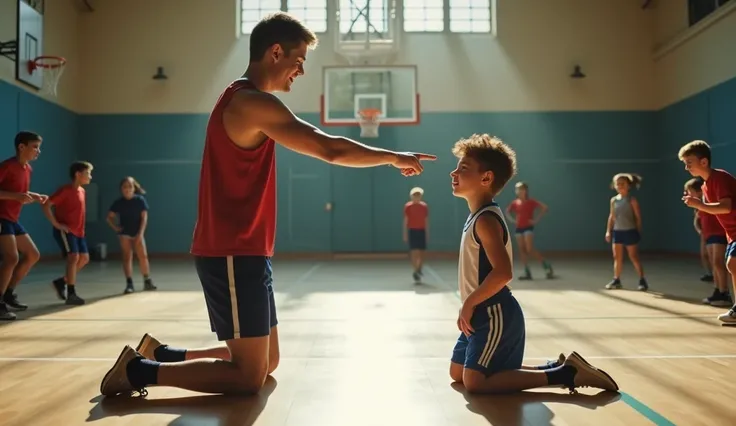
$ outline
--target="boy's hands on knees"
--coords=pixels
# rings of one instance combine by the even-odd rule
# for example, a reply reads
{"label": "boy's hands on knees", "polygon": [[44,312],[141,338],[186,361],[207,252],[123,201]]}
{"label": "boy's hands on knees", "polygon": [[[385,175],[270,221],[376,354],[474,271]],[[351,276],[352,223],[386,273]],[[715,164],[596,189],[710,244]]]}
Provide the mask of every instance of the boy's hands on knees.
{"label": "boy's hands on knees", "polygon": [[474,332],[474,330],[471,324],[471,320],[474,310],[474,306],[467,302],[467,300],[463,304],[460,310],[459,315],[457,322],[458,327],[461,332],[468,336]]}

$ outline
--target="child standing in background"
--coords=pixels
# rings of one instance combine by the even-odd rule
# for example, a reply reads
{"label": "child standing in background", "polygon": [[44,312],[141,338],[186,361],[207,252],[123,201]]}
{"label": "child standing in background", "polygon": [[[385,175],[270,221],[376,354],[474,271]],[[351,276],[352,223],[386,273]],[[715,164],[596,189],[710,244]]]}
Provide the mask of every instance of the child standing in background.
{"label": "child standing in background", "polygon": [[[554,278],[553,270],[551,266],[535,248],[533,244],[534,231],[534,227],[548,210],[548,206],[528,196],[528,185],[523,182],[518,182],[515,186],[517,198],[509,204],[506,210],[507,216],[515,222],[515,234],[521,260],[524,266],[525,274],[519,277],[520,280],[528,280],[533,279],[528,264],[528,257],[532,256],[540,262],[545,270],[547,278]],[[535,219],[534,214],[537,209],[541,210],[539,214]]]}
{"label": "child standing in background", "polygon": [[[711,269],[714,274],[715,287],[713,293],[710,297],[703,299],[703,304],[709,304],[713,306],[730,306],[733,304],[730,293],[727,287],[728,279],[728,275],[724,261],[727,242],[726,234],[719,222],[717,217],[699,210],[694,210],[695,216],[694,225],[701,238],[701,246],[705,246],[710,264]],[[684,189],[687,195],[702,200],[703,195],[702,190],[703,181],[697,177],[686,182]]]}
{"label": "child standing in background", "polygon": [[618,194],[610,199],[610,209],[605,236],[606,242],[612,243],[612,247],[614,262],[614,279],[606,285],[606,289],[621,289],[622,285],[620,280],[623,264],[624,251],[625,247],[629,257],[640,278],[638,287],[639,291],[648,291],[648,284],[639,257],[638,246],[641,236],[641,230],[642,224],[640,208],[638,201],[631,193],[632,188],[639,188],[642,179],[639,175],[628,173],[619,173],[613,177],[611,187],[615,189]]}
{"label": "child standing in background", "polygon": [[[686,170],[694,177],[699,177],[705,181],[702,187],[704,196],[702,200],[688,195],[683,196],[682,200],[688,206],[716,216],[727,236],[727,243],[725,255],[726,261],[726,267],[731,276],[731,280],[734,292],[736,295],[736,210],[734,206],[736,198],[736,178],[727,171],[720,169],[713,169],[711,161],[711,148],[705,141],[695,140],[683,146],[678,153],[678,157],[685,165]],[[725,313],[720,315],[718,319],[727,324],[736,324],[736,304]]]}
{"label": "child standing in background", "polygon": [[144,281],[144,291],[157,290],[150,277],[150,268],[144,236],[148,219],[148,204],[143,195],[145,191],[133,177],[128,176],[122,179],[120,185],[121,197],[114,201],[109,210],[107,217],[107,222],[118,235],[122,252],[123,268],[126,279],[125,295],[134,292],[132,273],[133,253],[135,252]]}
{"label": "child standing in background", "polygon": [[[53,286],[59,298],[66,301],[66,305],[82,305],[86,302],[77,295],[75,286],[77,274],[89,263],[89,252],[85,234],[86,210],[86,193],[83,187],[91,182],[93,166],[87,162],[74,162],[70,168],[71,183],[59,187],[43,206],[47,218],[53,226],[53,235],[66,258],[67,262],[65,276],[60,277],[53,281]],[[55,205],[54,212],[50,209]]]}
{"label": "child standing in background", "polygon": [[410,258],[413,269],[413,278],[415,282],[419,282],[422,276],[422,272],[424,253],[428,238],[428,207],[426,202],[422,201],[424,190],[419,187],[411,188],[410,194],[411,200],[404,205],[403,238],[404,242],[409,244]]}

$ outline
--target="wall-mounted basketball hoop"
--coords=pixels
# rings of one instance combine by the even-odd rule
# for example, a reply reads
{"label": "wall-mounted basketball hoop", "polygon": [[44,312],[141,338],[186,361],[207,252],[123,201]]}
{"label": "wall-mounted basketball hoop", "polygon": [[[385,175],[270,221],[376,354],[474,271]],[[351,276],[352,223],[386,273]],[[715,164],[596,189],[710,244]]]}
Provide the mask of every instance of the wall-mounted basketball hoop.
{"label": "wall-mounted basketball hoop", "polygon": [[57,96],[57,89],[58,83],[65,68],[66,62],[65,58],[58,56],[40,56],[28,61],[28,71],[31,75],[37,70],[43,73],[43,92],[55,97]]}
{"label": "wall-mounted basketball hoop", "polygon": [[358,113],[359,119],[359,123],[361,130],[360,136],[368,138],[376,138],[379,136],[378,131],[380,124],[381,110],[373,108],[366,108],[360,110]]}

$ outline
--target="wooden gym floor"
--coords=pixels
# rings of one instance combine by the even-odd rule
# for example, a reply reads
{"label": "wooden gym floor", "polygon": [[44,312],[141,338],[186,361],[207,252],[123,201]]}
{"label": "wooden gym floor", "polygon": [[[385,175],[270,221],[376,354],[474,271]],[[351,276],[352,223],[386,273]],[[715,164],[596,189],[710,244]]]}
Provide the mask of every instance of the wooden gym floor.
{"label": "wooden gym floor", "polygon": [[65,307],[56,300],[48,283],[61,269],[61,264],[40,264],[21,288],[22,299],[33,306],[15,322],[0,324],[0,424],[6,426],[71,425],[297,425],[301,426],[414,425],[598,425],[727,425],[736,417],[732,396],[736,393],[736,329],[721,326],[715,317],[725,309],[700,305],[699,300],[710,293],[710,285],[699,281],[698,260],[645,260],[651,287],[649,294],[632,291],[636,283],[628,263],[623,283],[629,290],[607,291],[602,289],[611,276],[609,259],[554,262],[560,278],[549,281],[539,278],[532,282],[513,282],[513,291],[525,310],[527,331],[526,362],[537,364],[573,349],[617,379],[622,391],[617,394],[582,388],[579,395],[569,395],[563,390],[545,389],[507,396],[468,396],[448,378],[449,357],[458,333],[455,325],[459,304],[455,291],[456,264],[451,261],[432,261],[425,270],[426,284],[414,286],[405,261],[274,261],[282,356],[281,364],[260,395],[252,397],[229,397],[204,395],[168,388],[150,388],[147,399],[102,399],[98,392],[100,380],[125,343],[135,346],[145,331],[173,345],[188,347],[215,344],[191,261],[154,261],[152,266],[159,292],[124,295],[119,263],[91,264],[79,280],[79,294],[89,301],[85,307]]}

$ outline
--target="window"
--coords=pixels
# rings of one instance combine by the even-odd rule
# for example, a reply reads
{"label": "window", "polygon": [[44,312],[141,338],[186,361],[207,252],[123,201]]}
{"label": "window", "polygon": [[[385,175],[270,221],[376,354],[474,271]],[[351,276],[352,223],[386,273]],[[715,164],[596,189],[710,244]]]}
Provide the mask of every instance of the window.
{"label": "window", "polygon": [[689,20],[690,26],[694,25],[715,11],[715,10],[729,2],[729,0],[688,0],[688,4]]}
{"label": "window", "polygon": [[327,31],[327,0],[287,0],[287,11],[299,19],[309,28],[316,33],[323,33]]}
{"label": "window", "polygon": [[[387,31],[388,23],[388,12],[385,1],[351,0],[340,0],[340,32],[343,34],[351,33],[359,37],[363,37],[367,31],[383,34]],[[370,7],[366,6],[370,3]]]}
{"label": "window", "polygon": [[444,30],[444,0],[404,0],[403,5],[404,31],[409,32],[440,32]]}
{"label": "window", "polygon": [[450,10],[450,31],[462,33],[491,33],[491,0],[449,0]]}
{"label": "window", "polygon": [[281,11],[281,0],[241,0],[241,4],[242,8],[241,13],[241,30],[243,34],[250,34],[255,26],[265,15],[276,12]]}

